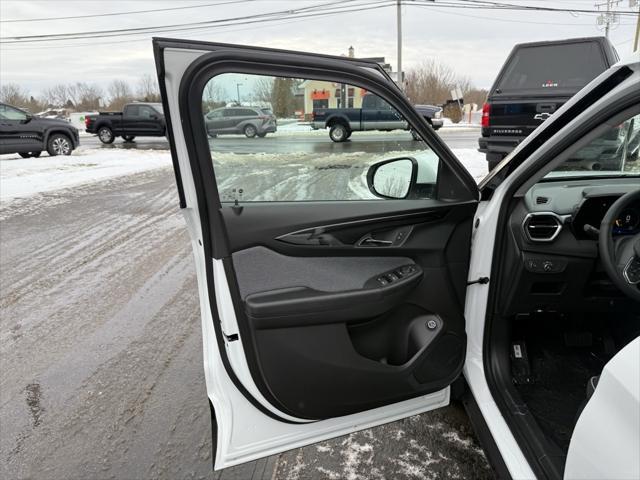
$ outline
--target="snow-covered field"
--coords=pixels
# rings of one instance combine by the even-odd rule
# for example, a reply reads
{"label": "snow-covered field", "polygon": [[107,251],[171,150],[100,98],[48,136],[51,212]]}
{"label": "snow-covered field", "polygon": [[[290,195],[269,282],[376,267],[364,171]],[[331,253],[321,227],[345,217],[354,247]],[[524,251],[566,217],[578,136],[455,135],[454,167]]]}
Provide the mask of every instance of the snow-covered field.
{"label": "snow-covered field", "polygon": [[39,158],[24,159],[17,155],[0,155],[0,200],[4,201],[14,198],[22,198],[37,194],[78,185],[99,182],[109,178],[134,174],[153,169],[171,166],[170,151],[163,150],[87,149],[75,151],[71,156],[50,157],[45,153]]}
{"label": "snow-covered field", "polygon": [[[258,199],[290,200],[307,195],[314,195],[306,199],[336,199],[359,198],[366,197],[366,183],[362,174],[371,163],[379,160],[406,155],[417,155],[415,151],[388,151],[376,154],[354,151],[342,153],[330,153],[245,154],[221,153],[215,155],[215,166],[221,182],[220,191],[224,194],[236,188],[243,188],[245,200]],[[117,177],[131,175],[159,168],[171,168],[170,154],[168,150],[106,149],[84,149],[75,151],[71,156],[48,157],[45,153],[41,158],[24,159],[17,155],[0,155],[0,199],[4,203],[14,199],[27,197],[60,189],[100,182]],[[486,174],[486,163],[483,156],[474,149],[453,150],[477,181]],[[306,182],[315,193],[300,190]]]}

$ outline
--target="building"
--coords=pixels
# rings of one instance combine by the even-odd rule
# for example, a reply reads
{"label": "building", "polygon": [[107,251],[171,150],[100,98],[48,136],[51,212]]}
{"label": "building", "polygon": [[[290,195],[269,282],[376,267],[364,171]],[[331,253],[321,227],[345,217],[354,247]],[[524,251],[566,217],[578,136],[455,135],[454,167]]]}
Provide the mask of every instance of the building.
{"label": "building", "polygon": [[[300,92],[303,97],[303,114],[305,120],[310,120],[312,113],[315,108],[361,108],[363,98],[366,93],[365,89],[348,85],[318,80],[312,80],[308,79],[300,84]],[[391,66],[385,62],[385,57],[373,57],[369,58],[363,58],[363,60],[375,61],[383,67],[387,72],[391,74]],[[350,46],[348,56],[354,58],[354,49]]]}

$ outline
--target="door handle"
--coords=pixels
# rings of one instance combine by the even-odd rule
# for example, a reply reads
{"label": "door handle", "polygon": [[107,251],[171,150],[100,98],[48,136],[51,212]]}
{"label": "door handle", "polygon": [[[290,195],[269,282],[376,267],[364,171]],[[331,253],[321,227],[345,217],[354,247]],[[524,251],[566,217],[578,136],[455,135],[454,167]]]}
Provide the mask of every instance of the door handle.
{"label": "door handle", "polygon": [[393,241],[376,239],[369,237],[366,238],[360,241],[359,246],[388,246],[393,244]]}

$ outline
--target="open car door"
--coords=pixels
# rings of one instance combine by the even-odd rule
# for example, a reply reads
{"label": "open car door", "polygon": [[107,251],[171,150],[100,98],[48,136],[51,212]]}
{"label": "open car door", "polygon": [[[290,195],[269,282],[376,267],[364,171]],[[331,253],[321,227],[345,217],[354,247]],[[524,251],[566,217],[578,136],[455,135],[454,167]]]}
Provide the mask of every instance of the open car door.
{"label": "open car door", "polygon": [[[214,421],[215,469],[222,468],[448,405],[450,384],[461,374],[466,351],[464,304],[473,220],[479,197],[476,183],[376,62],[251,47],[155,38],[154,50],[180,200],[191,238],[196,264],[202,319],[205,378]],[[308,125],[316,101],[333,108],[344,91],[355,115],[365,93],[377,94],[408,123],[407,131],[354,133],[349,142],[333,143],[324,131],[313,132]],[[241,105],[262,108],[266,115],[239,127],[254,134],[207,138],[205,114],[229,103],[231,98]],[[296,111],[308,123],[282,120]],[[424,140],[413,140],[409,127]],[[278,118],[272,126],[271,109]]]}

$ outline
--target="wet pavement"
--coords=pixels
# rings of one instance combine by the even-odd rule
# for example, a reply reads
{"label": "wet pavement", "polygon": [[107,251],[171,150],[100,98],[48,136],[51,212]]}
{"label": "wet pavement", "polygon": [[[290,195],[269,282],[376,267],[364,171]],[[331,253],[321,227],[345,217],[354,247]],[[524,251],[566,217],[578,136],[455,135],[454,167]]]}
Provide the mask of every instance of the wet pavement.
{"label": "wet pavement", "polygon": [[[225,135],[209,140],[212,150],[228,153],[330,153],[356,151],[374,152],[380,151],[382,142],[382,148],[387,149],[384,144],[398,146],[405,150],[415,150],[423,148],[420,142],[414,142],[409,132],[375,133],[354,133],[348,142],[334,143],[328,138],[328,134],[317,132],[302,133],[297,132],[290,135],[268,135],[263,138],[247,138],[241,135]],[[166,138],[144,137],[137,138],[132,142],[125,142],[119,138],[111,144],[106,145],[101,143],[96,136],[82,136],[79,148],[91,148],[160,149],[165,150],[169,148]],[[438,135],[453,149],[465,148],[476,149],[478,145],[477,141],[480,133],[479,128],[451,128],[438,130]]]}
{"label": "wet pavement", "polygon": [[178,205],[172,169],[166,168],[17,200],[0,206],[0,309],[0,479],[201,479],[224,478],[314,479],[335,478],[367,479],[490,478],[490,472],[463,410],[457,405],[215,473],[211,469],[211,427],[203,373],[199,309],[191,248]]}

